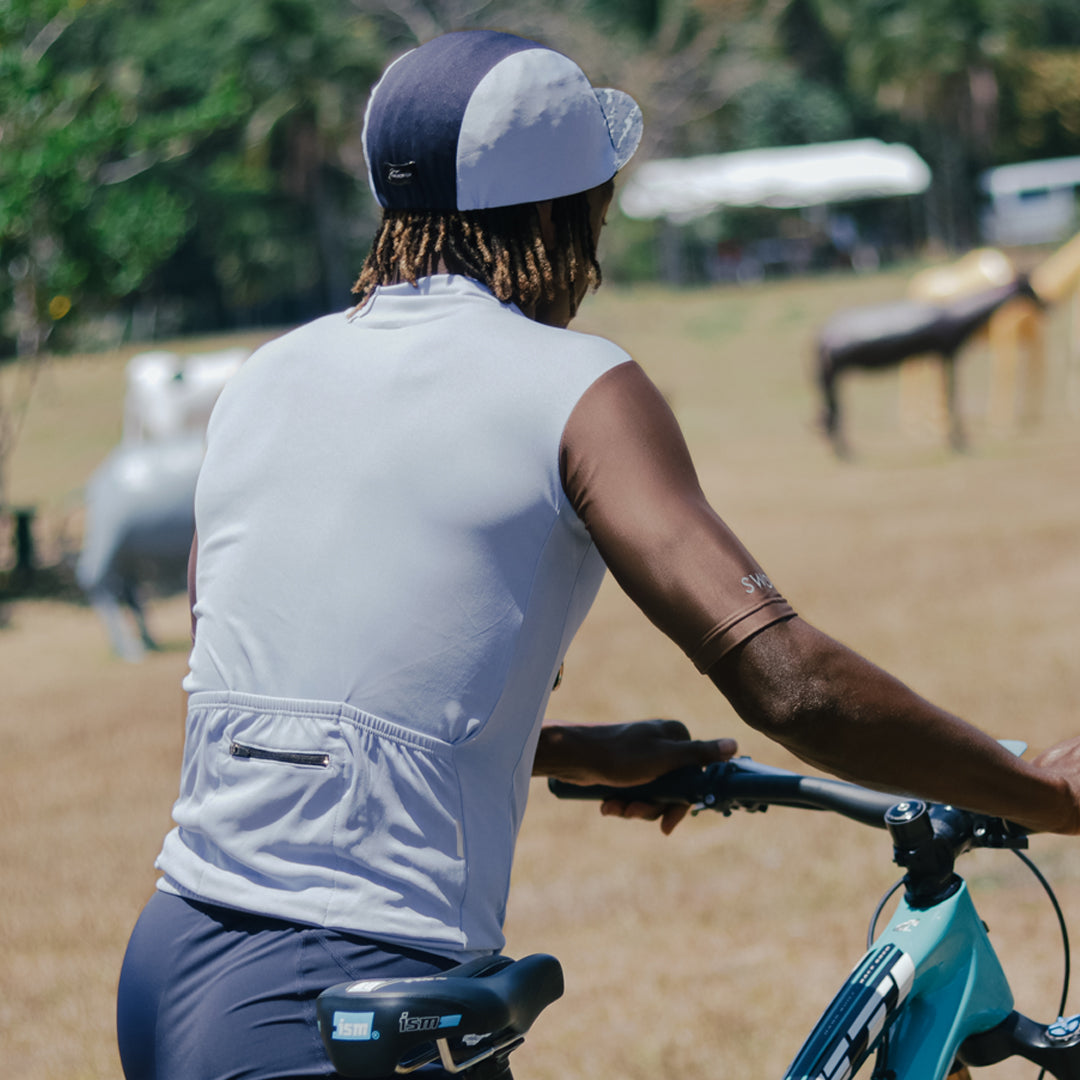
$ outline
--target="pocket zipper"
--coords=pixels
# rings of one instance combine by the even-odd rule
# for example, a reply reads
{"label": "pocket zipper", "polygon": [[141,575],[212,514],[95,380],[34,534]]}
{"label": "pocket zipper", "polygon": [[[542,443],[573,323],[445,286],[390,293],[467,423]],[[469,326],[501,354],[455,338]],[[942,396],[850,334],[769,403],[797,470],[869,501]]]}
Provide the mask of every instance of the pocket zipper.
{"label": "pocket zipper", "polygon": [[326,768],[330,765],[330,753],[320,752],[308,752],[265,749],[231,741],[229,753],[234,757],[258,760],[264,760],[297,765]]}

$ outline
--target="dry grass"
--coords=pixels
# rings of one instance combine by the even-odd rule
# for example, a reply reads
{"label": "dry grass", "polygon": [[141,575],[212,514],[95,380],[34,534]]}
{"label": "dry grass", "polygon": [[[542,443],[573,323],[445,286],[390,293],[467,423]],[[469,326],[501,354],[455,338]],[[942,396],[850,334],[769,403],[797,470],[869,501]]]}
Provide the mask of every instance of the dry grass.
{"label": "dry grass", "polygon": [[[846,388],[859,462],[838,466],[815,434],[807,361],[811,329],[835,306],[899,295],[903,280],[883,275],[676,294],[655,289],[602,293],[587,304],[580,325],[623,342],[649,370],[680,414],[711,498],[804,616],[869,655],[931,697],[993,731],[1043,746],[1077,730],[1080,563],[1080,427],[1068,410],[1062,369],[1064,314],[1051,325],[1055,360],[1045,422],[1028,432],[993,433],[980,422],[987,358],[975,347],[963,368],[974,451],[957,458],[897,427],[895,378],[854,379]],[[538,785],[523,829],[508,924],[509,952],[552,951],[566,967],[568,995],[541,1018],[515,1066],[519,1080],[609,1076],[645,1080],[781,1075],[804,1032],[860,953],[872,904],[897,874],[880,833],[794,811],[691,820],[666,840],[652,827],[600,819],[593,807],[555,802]],[[170,648],[135,667],[112,660],[94,614],[77,605],[42,601],[14,603],[1,636],[0,718],[5,751],[0,761],[0,1060],[7,1080],[118,1078],[112,1028],[113,991],[126,935],[148,893],[176,782],[182,728],[186,617],[181,600],[159,602],[151,616]],[[589,722],[665,714],[684,717],[699,733],[731,733],[756,757],[784,765],[785,757],[741,724],[707,682],[608,584],[567,660],[565,684],[552,701],[557,715]],[[38,388],[12,477],[15,502],[37,502],[42,550],[58,550],[80,485],[117,436],[124,353],[55,362]],[[1021,1009],[1045,1020],[1055,1008],[1061,960],[1050,909],[1015,858],[988,854],[969,861],[974,892],[1006,963]],[[1033,850],[1060,893],[1072,926],[1080,925],[1080,864],[1072,841],[1042,837]],[[1034,1069],[1009,1065],[993,1075],[1034,1076]]]}

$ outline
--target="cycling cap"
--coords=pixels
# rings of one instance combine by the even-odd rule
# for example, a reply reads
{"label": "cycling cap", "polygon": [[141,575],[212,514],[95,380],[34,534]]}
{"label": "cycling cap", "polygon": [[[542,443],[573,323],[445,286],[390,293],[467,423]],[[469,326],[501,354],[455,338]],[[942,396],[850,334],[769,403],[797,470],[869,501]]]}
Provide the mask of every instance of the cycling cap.
{"label": "cycling cap", "polygon": [[642,112],[630,96],[618,90],[593,88],[579,67],[567,57],[534,41],[496,31],[463,31],[444,34],[394,60],[372,91],[364,121],[363,143],[371,187],[380,205],[391,209],[474,210],[545,200],[588,190],[610,179],[633,155],[642,134]]}

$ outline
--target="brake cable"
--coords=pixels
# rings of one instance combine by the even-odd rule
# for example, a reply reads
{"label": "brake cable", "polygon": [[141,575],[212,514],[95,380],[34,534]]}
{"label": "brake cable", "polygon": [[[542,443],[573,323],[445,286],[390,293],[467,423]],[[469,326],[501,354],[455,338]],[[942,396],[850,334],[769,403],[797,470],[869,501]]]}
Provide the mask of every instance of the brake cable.
{"label": "brake cable", "polygon": [[1068,994],[1071,975],[1071,956],[1068,932],[1064,916],[1061,907],[1051,886],[1045,877],[1033,861],[1019,850],[1013,849],[1018,858],[1024,863],[1040,883],[1050,900],[1057,918],[1062,938],[1064,963],[1063,986],[1058,1012],[1059,1018],[1064,1015]]}

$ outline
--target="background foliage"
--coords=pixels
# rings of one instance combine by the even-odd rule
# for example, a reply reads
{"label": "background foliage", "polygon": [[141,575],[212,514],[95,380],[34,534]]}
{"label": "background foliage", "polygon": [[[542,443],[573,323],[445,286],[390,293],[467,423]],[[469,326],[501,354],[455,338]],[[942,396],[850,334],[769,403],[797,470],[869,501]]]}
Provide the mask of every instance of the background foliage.
{"label": "background foliage", "polygon": [[[0,7],[0,356],[107,341],[292,322],[343,304],[377,216],[365,182],[359,134],[367,91],[389,57],[444,30],[491,25],[539,38],[579,59],[595,82],[624,87],[641,101],[647,116],[646,141],[637,159],[870,135],[910,142],[929,160],[936,179],[927,201],[930,234],[948,247],[960,249],[975,241],[974,175],[994,163],[1080,153],[1080,10],[1073,0],[493,0],[255,0],[225,7],[213,0],[5,0]],[[612,273],[643,276],[655,271],[654,232],[624,222],[611,243]],[[731,215],[709,225],[709,244],[748,219]]]}

